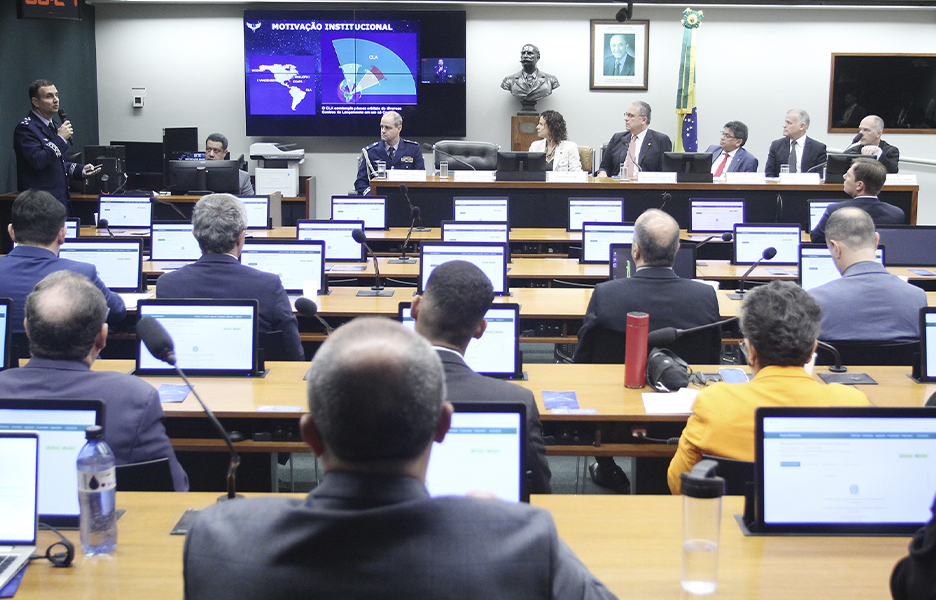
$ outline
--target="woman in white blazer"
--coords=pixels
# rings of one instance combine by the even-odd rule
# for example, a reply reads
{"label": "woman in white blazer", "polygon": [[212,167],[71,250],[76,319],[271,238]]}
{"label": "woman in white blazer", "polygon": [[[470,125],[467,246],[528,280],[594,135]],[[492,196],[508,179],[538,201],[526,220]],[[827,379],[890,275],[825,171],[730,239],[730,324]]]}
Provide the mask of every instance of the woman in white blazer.
{"label": "woman in white blazer", "polygon": [[529,151],[534,152],[545,152],[548,169],[555,171],[582,171],[582,166],[577,144],[568,140],[565,120],[559,112],[552,110],[547,110],[541,113],[537,128],[537,133],[541,139],[536,141],[531,144]]}

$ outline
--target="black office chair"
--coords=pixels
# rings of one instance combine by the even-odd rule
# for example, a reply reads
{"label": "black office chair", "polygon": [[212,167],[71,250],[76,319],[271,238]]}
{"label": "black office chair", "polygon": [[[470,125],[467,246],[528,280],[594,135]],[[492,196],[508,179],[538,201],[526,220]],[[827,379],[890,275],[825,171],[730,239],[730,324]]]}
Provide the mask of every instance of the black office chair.
{"label": "black office chair", "polygon": [[726,480],[726,495],[744,495],[745,483],[754,481],[754,471],[755,463],[753,462],[710,455],[703,455],[703,460],[709,459],[718,463],[716,474]]}
{"label": "black office chair", "polygon": [[149,461],[120,465],[116,465],[116,491],[141,491],[145,492],[156,491],[175,491],[168,458],[162,458]]}
{"label": "black office chair", "polygon": [[[913,361],[913,354],[920,351],[920,342],[890,343],[859,341],[828,341],[828,343],[837,349],[841,356],[843,365],[865,366],[870,365],[893,366],[911,366]],[[834,359],[831,353],[820,347],[817,356],[816,365],[834,365]]]}
{"label": "black office chair", "polygon": [[286,350],[283,333],[281,329],[260,334],[259,345],[263,352],[264,361],[284,361],[291,360]]}
{"label": "black office chair", "polygon": [[[495,144],[487,142],[446,140],[435,143],[434,162],[435,170],[439,170],[441,161],[448,161],[449,170],[470,170],[469,164],[477,170],[495,170],[497,162],[497,153],[500,147]],[[450,157],[454,156],[457,160]]]}
{"label": "black office chair", "polygon": [[[716,364],[720,363],[721,343],[721,330],[719,326],[684,335],[665,347],[671,350],[678,356],[690,364]],[[626,341],[626,334],[622,332],[602,328],[598,328],[592,333],[595,337],[594,350],[588,362],[595,364],[624,364]],[[563,359],[567,354],[569,361],[559,360],[559,362],[572,362],[571,358],[574,354],[574,348],[563,348],[562,353]],[[559,354],[560,350],[557,345],[556,358],[560,358]]]}

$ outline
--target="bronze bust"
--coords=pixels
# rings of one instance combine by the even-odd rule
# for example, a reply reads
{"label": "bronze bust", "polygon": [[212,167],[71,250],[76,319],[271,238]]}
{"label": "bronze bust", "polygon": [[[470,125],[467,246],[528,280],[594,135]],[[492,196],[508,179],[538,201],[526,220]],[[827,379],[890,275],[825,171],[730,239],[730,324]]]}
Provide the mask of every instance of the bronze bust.
{"label": "bronze bust", "polygon": [[540,58],[540,51],[535,45],[527,44],[522,47],[520,61],[522,66],[521,70],[504,78],[500,87],[508,91],[521,101],[522,107],[520,115],[538,114],[535,107],[537,101],[550,95],[554,89],[560,86],[558,79],[554,76],[538,70],[537,65]]}

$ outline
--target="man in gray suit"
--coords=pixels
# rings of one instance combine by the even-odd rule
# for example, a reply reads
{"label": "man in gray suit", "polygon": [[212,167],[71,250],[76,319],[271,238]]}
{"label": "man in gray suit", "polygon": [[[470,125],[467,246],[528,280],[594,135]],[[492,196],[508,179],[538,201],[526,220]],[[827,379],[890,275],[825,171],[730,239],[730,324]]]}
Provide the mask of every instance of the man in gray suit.
{"label": "man in gray suit", "polygon": [[470,341],[482,337],[487,325],[485,314],[491,306],[494,296],[491,282],[479,267],[464,261],[450,261],[433,269],[422,296],[414,298],[411,313],[416,322],[416,330],[433,344],[444,366],[449,401],[476,402],[520,402],[527,406],[527,442],[524,449],[524,468],[530,493],[551,493],[550,479],[551,474],[547,459],[538,409],[532,392],[519,386],[477,374],[467,365],[463,357]]}
{"label": "man in gray suit", "polygon": [[424,484],[433,441],[442,441],[450,425],[453,406],[445,401],[445,376],[437,353],[425,339],[391,320],[362,317],[336,330],[315,354],[308,377],[309,412],[299,421],[302,436],[322,462],[326,475],[306,499],[267,497],[213,504],[198,515],[187,536],[184,554],[185,595],[188,600],[257,598],[278,599],[309,597],[386,599],[411,598],[614,598],[558,536],[551,516],[541,509],[487,498],[463,497],[430,498]]}

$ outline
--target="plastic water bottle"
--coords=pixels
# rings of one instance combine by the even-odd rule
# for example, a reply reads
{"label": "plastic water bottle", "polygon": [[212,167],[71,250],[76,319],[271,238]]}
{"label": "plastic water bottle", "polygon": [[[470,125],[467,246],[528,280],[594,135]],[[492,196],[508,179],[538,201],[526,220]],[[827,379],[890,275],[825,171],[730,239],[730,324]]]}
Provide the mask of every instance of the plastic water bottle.
{"label": "plastic water bottle", "polygon": [[717,588],[717,570],[720,536],[721,514],[721,502],[725,487],[724,479],[715,475],[717,463],[711,460],[703,460],[696,464],[689,473],[680,474],[683,502],[682,568],[681,583],[682,589],[694,595],[714,594]]}
{"label": "plastic water bottle", "polygon": [[113,553],[117,542],[116,487],[115,458],[112,451],[103,438],[103,428],[99,426],[91,426],[86,429],[87,442],[80,452],[77,459],[78,491],[80,507],[80,538],[83,551],[88,555]]}

